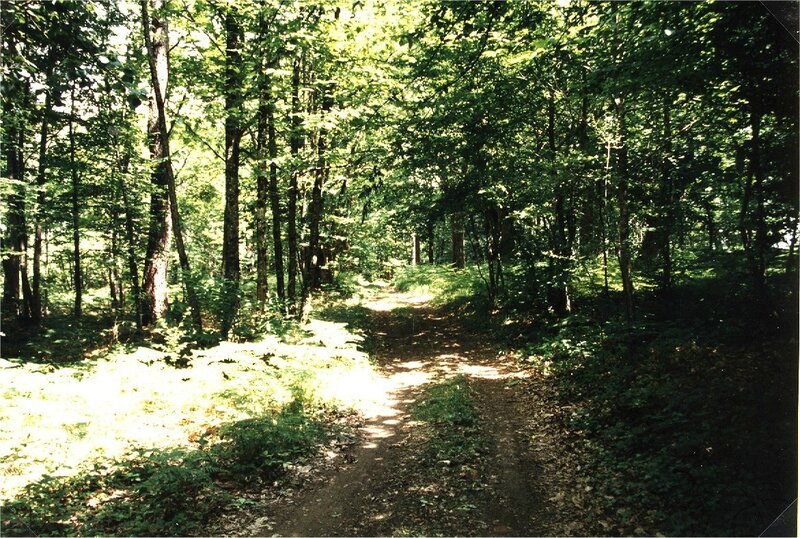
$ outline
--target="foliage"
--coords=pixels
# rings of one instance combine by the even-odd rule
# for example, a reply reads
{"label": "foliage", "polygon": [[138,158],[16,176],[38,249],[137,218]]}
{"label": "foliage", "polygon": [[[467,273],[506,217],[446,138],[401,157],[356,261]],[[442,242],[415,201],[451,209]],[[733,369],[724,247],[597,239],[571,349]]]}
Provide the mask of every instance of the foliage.
{"label": "foliage", "polygon": [[[356,350],[353,335],[341,324],[311,320],[304,330],[287,332],[285,342],[271,336],[257,342],[235,344],[228,342],[204,349],[189,349],[180,368],[173,367],[168,351],[120,346],[107,355],[98,352],[86,359],[69,363],[50,361],[41,363],[2,360],[0,366],[9,384],[2,394],[0,449],[5,463],[2,489],[4,534],[30,535],[101,534],[187,535],[199,533],[205,521],[227,503],[228,482],[253,484],[256,480],[279,477],[287,463],[312,454],[327,435],[332,409],[353,407],[359,396],[340,384],[341,378],[356,377],[367,386],[377,380],[366,355]],[[166,326],[162,345],[171,348],[186,344],[181,332]]]}
{"label": "foliage", "polygon": [[[9,380],[0,438],[13,467],[12,490],[54,471],[81,448],[96,449],[108,439],[93,408],[124,406],[117,421],[133,423],[157,409],[185,412],[193,434],[212,424],[253,419],[227,437],[231,462],[273,472],[259,438],[275,436],[277,453],[298,454],[317,437],[313,427],[291,417],[264,421],[301,390],[311,405],[348,399],[329,379],[372,379],[368,360],[355,346],[372,347],[362,278],[393,280],[396,289],[534,344],[528,355],[560,388],[563,401],[577,408],[568,425],[582,434],[609,474],[595,473],[627,500],[618,517],[628,522],[631,498],[653,512],[647,517],[674,532],[729,532],[730,528],[700,526],[703,511],[737,510],[748,501],[712,484],[724,470],[752,485],[758,481],[744,472],[747,448],[719,444],[758,422],[744,410],[764,407],[755,394],[792,361],[766,362],[796,347],[796,337],[774,334],[797,326],[798,214],[798,44],[791,30],[797,19],[796,4],[733,2],[471,2],[374,0],[321,3],[272,0],[0,1],[4,63],[1,98],[2,355]],[[134,492],[146,508],[150,493],[197,483],[196,497],[212,496],[213,483],[165,463],[162,479]],[[474,427],[433,417],[470,408],[452,383],[426,403],[431,422],[460,433]],[[164,68],[165,117],[155,123],[150,60]],[[169,422],[154,450],[179,447],[189,433]],[[111,424],[114,442],[104,457],[116,461],[135,435]],[[160,58],[142,42],[156,28],[167,43]],[[709,500],[691,508],[686,484],[696,484]],[[163,178],[172,178],[174,199],[165,205]],[[666,496],[675,500],[669,517],[655,504]],[[727,385],[736,387],[730,414],[723,395]],[[117,387],[115,398],[102,397],[98,387]],[[692,386],[684,404],[669,396]],[[692,384],[701,373],[710,376],[706,388]],[[795,393],[778,383],[775,399]],[[156,270],[156,245],[166,252]],[[785,424],[772,415],[763,426]],[[189,520],[176,527],[193,533]]]}
{"label": "foliage", "polygon": [[463,462],[470,462],[474,456],[485,449],[485,441],[479,429],[478,418],[469,383],[463,375],[459,375],[428,387],[425,395],[412,410],[412,417],[429,424],[433,427],[429,448],[431,457],[437,462],[445,461],[449,464],[457,464]]}
{"label": "foliage", "polygon": [[325,438],[325,432],[320,422],[309,418],[301,398],[296,398],[275,416],[253,418],[238,422],[229,427],[223,427],[220,433],[221,438],[227,442],[223,451],[226,457],[231,459],[236,473],[246,476],[259,476],[273,478],[282,471],[285,463],[309,454]]}
{"label": "foliage", "polygon": [[[542,334],[528,349],[524,359],[557,385],[559,404],[570,411],[562,416],[566,426],[579,437],[592,462],[593,487],[605,503],[606,514],[629,533],[638,527],[670,535],[715,535],[756,534],[762,532],[793,497],[792,480],[787,480],[796,459],[786,447],[796,428],[792,408],[796,393],[796,374],[786,350],[785,334],[776,333],[768,318],[761,321],[759,343],[741,341],[743,300],[714,294],[711,290],[725,288],[725,284],[715,279],[696,289],[683,289],[681,316],[653,317],[634,323],[572,315]],[[714,313],[690,307],[693,302],[715,300]]]}
{"label": "foliage", "polygon": [[400,269],[396,274],[392,282],[395,289],[402,292],[406,292],[418,296],[429,297],[435,305],[447,307],[458,310],[470,305],[475,311],[485,308],[485,303],[482,299],[482,283],[480,277],[480,268],[471,266],[463,270],[455,270],[445,266],[429,265],[407,266]]}
{"label": "foliage", "polygon": [[77,477],[63,478],[47,476],[27,486],[19,496],[5,505],[2,522],[5,536],[51,536],[99,534],[112,535],[194,535],[202,532],[202,525],[231,501],[230,495],[219,485],[220,479],[228,476],[249,481],[260,478],[280,476],[284,465],[312,452],[325,436],[324,424],[306,413],[301,402],[296,399],[277,414],[248,419],[220,426],[221,441],[195,449],[140,450],[128,459],[117,461],[97,461]]}

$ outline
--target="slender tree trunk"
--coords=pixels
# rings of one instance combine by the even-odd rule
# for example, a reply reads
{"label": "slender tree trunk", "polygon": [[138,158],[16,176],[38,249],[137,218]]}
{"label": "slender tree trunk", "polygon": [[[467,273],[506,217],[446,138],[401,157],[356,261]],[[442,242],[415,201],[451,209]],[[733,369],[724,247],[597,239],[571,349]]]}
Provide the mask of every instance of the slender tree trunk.
{"label": "slender tree trunk", "polygon": [[45,194],[47,147],[49,124],[49,118],[52,108],[52,100],[51,91],[46,93],[40,129],[38,166],[36,180],[37,189],[34,234],[32,299],[32,322],[37,323],[41,322],[42,312],[41,285],[41,266],[43,223],[43,209],[45,202]]}
{"label": "slender tree trunk", "polygon": [[411,238],[411,245],[412,249],[411,264],[413,266],[419,265],[421,262],[420,247],[420,241],[417,233],[412,231]]}
{"label": "slender tree trunk", "polygon": [[299,55],[294,58],[293,62],[291,88],[291,123],[290,146],[292,165],[288,195],[287,225],[288,255],[287,259],[288,265],[287,275],[288,279],[288,300],[291,313],[294,313],[297,294],[297,277],[298,259],[297,214],[299,167],[299,155],[302,142],[299,92],[300,82],[300,59]]}
{"label": "slender tree trunk", "polygon": [[[259,101],[256,143],[258,159],[257,166],[257,189],[255,218],[256,230],[256,267],[257,271],[256,286],[256,295],[262,312],[264,311],[268,294],[268,265],[266,212],[268,193],[267,160],[267,150],[266,146],[268,115],[267,109],[266,90],[262,88],[262,92]],[[267,84],[262,79],[262,84]]]}
{"label": "slender tree trunk", "polygon": [[[14,190],[5,201],[8,205],[7,221],[8,226],[3,238],[3,250],[11,252],[3,253],[2,262],[4,276],[3,283],[3,299],[2,303],[3,313],[9,320],[17,321],[20,313],[19,305],[20,287],[20,260],[18,242],[23,217],[20,213],[24,210],[24,192],[18,190],[21,184],[21,168],[18,162],[18,152],[16,147],[18,139],[17,128],[19,120],[15,115],[15,104],[13,100],[18,87],[16,81],[5,78],[2,95],[3,111],[2,148],[4,152],[5,169],[2,176],[18,183],[11,183]],[[7,58],[13,58],[16,53],[16,45],[8,32],[3,35],[7,40],[3,43]]]}
{"label": "slender tree trunk", "polygon": [[462,212],[456,212],[452,214],[451,223],[452,255],[452,262],[455,268],[462,269],[465,267],[464,242],[464,216]]}
{"label": "slender tree trunk", "polygon": [[708,236],[708,249],[713,252],[718,249],[717,226],[714,217],[714,206],[709,202],[707,201],[703,204],[705,215],[704,219]]}
{"label": "slender tree trunk", "polygon": [[760,112],[754,110],[751,114],[752,150],[751,156],[754,180],[754,192],[756,205],[755,210],[755,230],[754,275],[757,292],[762,295],[765,293],[768,243],[766,219],[764,200],[764,172],[761,162],[761,144],[760,137],[762,116]]}
{"label": "slender tree trunk", "polygon": [[633,319],[633,303],[632,260],[630,248],[630,211],[628,199],[628,158],[626,121],[623,98],[618,98],[617,111],[619,126],[619,146],[616,151],[617,189],[617,200],[619,213],[618,228],[618,258],[625,300],[626,315],[628,319]]}
{"label": "slender tree trunk", "polygon": [[602,246],[602,258],[604,281],[604,294],[607,299],[609,295],[608,253],[608,231],[607,215],[608,195],[608,176],[611,172],[611,141],[609,140],[606,150],[607,150],[606,169],[607,173],[604,173],[601,181],[600,190],[601,202],[599,210],[601,242]]}
{"label": "slender tree trunk", "polygon": [[671,97],[665,95],[663,105],[664,150],[662,158],[662,168],[661,197],[662,201],[661,216],[661,253],[662,265],[661,286],[663,290],[669,290],[672,286],[672,271],[671,240],[674,206],[672,177],[671,173],[672,139],[670,110],[671,106]]}
{"label": "slender tree trunk", "polygon": [[[317,290],[321,287],[322,273],[321,268],[323,261],[324,254],[322,250],[320,231],[324,208],[323,189],[326,175],[328,142],[327,138],[328,134],[326,127],[320,127],[317,142],[317,160],[311,202],[309,210],[309,246],[306,264],[306,278],[309,290]],[[323,88],[321,107],[323,116],[330,112],[333,102],[333,84],[326,84]]]}
{"label": "slender tree trunk", "polygon": [[[147,129],[151,161],[155,163],[151,176],[151,187],[148,236],[142,287],[143,295],[141,309],[143,326],[149,326],[165,316],[168,308],[168,278],[169,250],[172,237],[172,222],[170,215],[169,181],[166,162],[165,143],[160,127],[158,98],[165,100],[168,83],[168,23],[157,15],[152,18],[152,38],[148,53],[151,62],[155,67],[160,96],[156,95],[155,85],[151,88]],[[164,0],[152,0],[155,12],[163,9]],[[150,22],[145,19],[145,33],[150,36]],[[142,0],[144,11],[147,0]]]}
{"label": "slender tree trunk", "polygon": [[552,264],[555,270],[555,282],[551,288],[551,305],[559,316],[570,312],[571,308],[567,279],[568,275],[567,260],[569,256],[569,248],[565,231],[567,225],[565,211],[565,197],[563,185],[558,181],[557,166],[557,151],[555,137],[555,96],[553,88],[549,90],[548,107],[548,145],[551,162],[551,178],[555,190],[554,217],[554,231],[553,238],[555,242],[553,250],[555,258]]}
{"label": "slender tree trunk", "polygon": [[[154,33],[158,38],[159,44],[157,49],[150,32],[151,19],[148,13],[148,0],[141,0],[144,37],[147,50],[154,98],[156,105],[158,132],[158,137],[151,137],[151,158],[156,161],[156,155],[152,153],[155,148],[153,141],[160,141],[161,156],[153,173],[165,176],[167,181],[171,222],[175,237],[175,241],[181,267],[184,286],[194,325],[197,331],[202,331],[202,315],[191,277],[191,272],[183,238],[170,152],[166,114],[165,102],[168,79],[168,35],[167,20],[153,17],[152,22]],[[155,9],[163,7],[163,0],[153,0]]]}
{"label": "slender tree trunk", "polygon": [[426,245],[428,264],[433,265],[434,263],[435,224],[432,218],[427,221],[427,238]]}
{"label": "slender tree trunk", "polygon": [[[11,319],[24,323],[30,322],[32,315],[33,295],[27,273],[27,250],[26,193],[24,173],[23,149],[25,134],[25,119],[15,109],[27,109],[30,105],[30,93],[29,86],[17,80],[10,80],[6,76],[2,93],[3,101],[3,148],[5,152],[6,169],[4,177],[10,179],[13,192],[8,196],[6,221],[8,230],[4,250],[9,250],[2,262],[4,274],[3,311]],[[10,58],[14,56],[16,48],[15,44],[10,38],[5,44]],[[14,97],[20,98],[19,102],[14,103]],[[22,291],[22,301],[18,300]]]}
{"label": "slender tree trunk", "polygon": [[276,160],[278,155],[275,124],[275,102],[269,84],[267,90],[267,118],[268,154],[270,159],[269,190],[270,205],[272,216],[272,226],[273,246],[276,281],[276,291],[278,298],[281,303],[285,301],[285,292],[283,250],[281,231],[282,220],[279,197]]}
{"label": "slender tree trunk", "polygon": [[73,278],[75,294],[73,313],[75,317],[80,318],[82,314],[82,274],[80,250],[79,207],[79,179],[77,171],[74,125],[75,108],[74,106],[75,98],[74,85],[70,94],[71,103],[71,110],[69,124],[70,165],[72,189],[71,193],[72,207],[73,259],[74,269]]}
{"label": "slender tree trunk", "polygon": [[785,270],[786,274],[790,274],[797,269],[798,261],[795,254],[797,245],[798,233],[798,218],[792,218],[792,226],[791,237],[789,245],[790,246],[785,265]]}
{"label": "slender tree trunk", "polygon": [[226,45],[225,94],[225,202],[223,236],[222,268],[225,281],[223,297],[221,331],[223,337],[228,335],[238,308],[238,299],[240,275],[239,244],[239,196],[240,192],[239,181],[241,128],[243,111],[241,46],[243,39],[242,28],[236,12],[233,7],[229,7],[225,17]]}
{"label": "slender tree trunk", "polygon": [[4,91],[4,143],[6,167],[4,176],[19,184],[12,184],[14,191],[7,197],[8,211],[7,215],[8,231],[5,248],[11,251],[3,259],[4,280],[3,309],[8,318],[24,322],[28,320],[24,301],[20,304],[20,286],[21,270],[24,266],[23,257],[25,242],[25,191],[22,183],[23,177],[22,165],[19,148],[19,125],[20,119],[14,116],[14,104],[9,96]]}
{"label": "slender tree trunk", "polygon": [[127,189],[124,178],[128,171],[130,159],[130,154],[126,152],[121,161],[118,183],[122,197],[125,222],[125,231],[127,247],[127,259],[129,274],[131,285],[137,330],[142,330],[142,298],[139,284],[138,265],[136,254],[135,229],[134,224],[133,214]]}

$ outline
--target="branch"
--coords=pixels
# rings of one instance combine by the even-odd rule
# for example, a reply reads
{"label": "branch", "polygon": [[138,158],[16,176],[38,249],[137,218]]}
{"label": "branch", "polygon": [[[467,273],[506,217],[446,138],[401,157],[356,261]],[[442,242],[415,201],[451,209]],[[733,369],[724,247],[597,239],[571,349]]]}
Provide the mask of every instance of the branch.
{"label": "branch", "polygon": [[208,149],[218,158],[224,162],[226,158],[221,154],[209,143],[201,136],[195,131],[189,123],[185,122],[183,124],[192,135]]}

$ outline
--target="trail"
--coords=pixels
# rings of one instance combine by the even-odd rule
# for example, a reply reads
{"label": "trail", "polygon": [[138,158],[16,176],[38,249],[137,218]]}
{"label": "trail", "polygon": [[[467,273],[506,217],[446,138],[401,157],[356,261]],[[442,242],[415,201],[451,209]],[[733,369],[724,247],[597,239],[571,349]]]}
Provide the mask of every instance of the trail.
{"label": "trail", "polygon": [[[289,536],[474,535],[532,536],[564,533],[566,527],[555,525],[559,517],[552,502],[555,475],[544,471],[558,449],[550,431],[535,421],[530,408],[541,405],[527,378],[527,373],[493,347],[487,334],[468,327],[455,316],[448,316],[421,299],[386,291],[368,303],[372,332],[377,340],[376,361],[386,382],[380,402],[367,411],[361,441],[346,458],[346,462],[330,471],[329,476],[304,488],[291,498],[279,499],[270,508],[264,526],[252,529],[253,534]],[[422,396],[426,385],[457,374],[465,375],[473,389],[482,432],[488,439],[489,452],[473,466],[458,470],[445,469],[443,478],[420,456],[424,441],[421,427],[408,416],[411,404]],[[444,508],[460,502],[458,510]]]}

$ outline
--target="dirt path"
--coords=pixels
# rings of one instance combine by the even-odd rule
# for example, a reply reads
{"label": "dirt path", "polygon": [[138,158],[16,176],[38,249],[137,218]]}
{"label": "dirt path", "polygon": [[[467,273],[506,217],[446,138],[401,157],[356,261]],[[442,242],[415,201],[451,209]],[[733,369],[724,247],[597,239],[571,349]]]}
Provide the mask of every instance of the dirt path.
{"label": "dirt path", "polygon": [[[466,327],[457,318],[443,314],[427,304],[397,293],[385,293],[369,303],[372,330],[377,340],[376,359],[387,381],[382,402],[368,410],[360,443],[326,477],[306,485],[296,495],[276,500],[268,509],[269,517],[259,518],[263,525],[252,529],[252,534],[291,536],[400,535],[509,535],[522,536],[560,534],[573,529],[557,523],[563,519],[554,503],[552,488],[562,488],[546,470],[558,443],[551,432],[531,414],[531,408],[542,405],[526,374],[514,361],[497,352],[486,335]],[[473,388],[482,434],[488,439],[486,452],[468,465],[450,469],[447,462],[436,468],[424,457],[425,429],[409,417],[410,405],[422,395],[425,385],[459,373],[465,375]]]}

